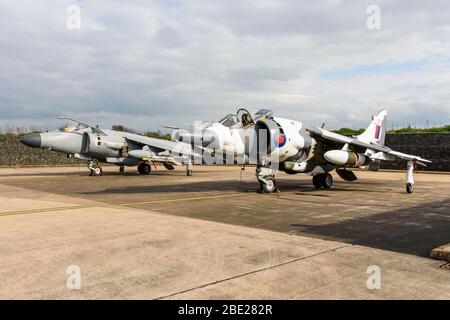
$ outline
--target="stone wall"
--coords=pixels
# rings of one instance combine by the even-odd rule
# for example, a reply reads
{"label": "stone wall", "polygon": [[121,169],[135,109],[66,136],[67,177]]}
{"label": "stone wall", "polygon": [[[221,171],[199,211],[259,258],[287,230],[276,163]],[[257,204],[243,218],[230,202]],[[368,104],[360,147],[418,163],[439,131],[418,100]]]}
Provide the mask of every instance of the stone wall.
{"label": "stone wall", "polygon": [[86,162],[78,159],[67,158],[65,154],[60,153],[39,148],[31,148],[24,145],[19,141],[19,137],[16,135],[0,135],[0,166],[9,167],[35,165],[78,165]]}
{"label": "stone wall", "polygon": [[[419,170],[434,171],[450,171],[450,133],[416,133],[414,134],[394,134],[386,135],[386,146],[387,146],[396,151],[416,155],[434,162],[432,164],[428,164],[426,168],[418,167]],[[381,167],[381,168],[390,169],[406,169],[405,161],[399,161],[391,162],[383,161]]]}
{"label": "stone wall", "polygon": [[[386,145],[394,150],[406,153],[417,155],[433,161],[427,168],[420,167],[419,170],[442,171],[450,171],[450,133],[420,133],[416,134],[392,134],[386,136]],[[64,154],[37,148],[31,148],[24,145],[19,141],[19,137],[15,135],[0,135],[0,166],[51,165],[72,165],[83,164],[86,162],[78,159],[68,159]],[[405,161],[388,162],[384,161],[381,168],[388,169],[405,169]]]}

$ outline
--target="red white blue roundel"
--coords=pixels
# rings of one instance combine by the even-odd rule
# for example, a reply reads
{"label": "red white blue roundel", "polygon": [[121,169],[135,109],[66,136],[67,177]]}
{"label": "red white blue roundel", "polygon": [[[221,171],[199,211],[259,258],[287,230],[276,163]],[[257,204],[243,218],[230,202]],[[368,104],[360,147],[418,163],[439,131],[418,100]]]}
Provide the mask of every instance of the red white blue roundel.
{"label": "red white blue roundel", "polygon": [[380,119],[376,119],[375,126],[374,138],[377,142],[380,139],[381,135],[382,128],[381,124],[381,120]]}
{"label": "red white blue roundel", "polygon": [[280,132],[279,132],[274,135],[274,142],[275,146],[280,148],[284,146],[286,143],[287,139],[285,134]]}

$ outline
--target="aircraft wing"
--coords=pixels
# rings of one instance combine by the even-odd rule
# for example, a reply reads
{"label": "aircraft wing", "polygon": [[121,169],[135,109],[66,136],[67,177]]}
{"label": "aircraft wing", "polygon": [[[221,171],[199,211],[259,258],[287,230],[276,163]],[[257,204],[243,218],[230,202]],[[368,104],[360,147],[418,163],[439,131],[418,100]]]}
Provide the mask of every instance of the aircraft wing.
{"label": "aircraft wing", "polygon": [[126,137],[126,140],[131,141],[131,142],[139,145],[148,146],[151,148],[156,149],[160,151],[169,151],[173,153],[177,153],[181,155],[201,157],[201,154],[193,150],[192,146],[189,144],[181,142],[177,142],[160,139],[149,137],[136,135],[132,137]]}
{"label": "aircraft wing", "polygon": [[385,146],[372,143],[367,143],[352,137],[348,137],[320,128],[316,127],[314,128],[308,128],[308,130],[311,134],[311,135],[319,138],[323,140],[345,145],[346,144],[356,146],[361,148],[368,149],[375,151],[375,153],[370,157],[375,160],[383,160],[392,161],[396,158],[403,159],[409,161],[415,161],[422,166],[426,166],[425,163],[431,163],[432,161],[416,156],[395,151],[390,148]]}
{"label": "aircraft wing", "polygon": [[325,140],[336,142],[341,144],[345,144],[354,145],[362,148],[371,149],[375,151],[383,152],[387,153],[392,150],[388,147],[376,144],[368,143],[359,140],[355,138],[342,135],[317,127],[318,128],[308,128],[312,136],[315,136]]}
{"label": "aircraft wing", "polygon": [[421,157],[403,153],[391,150],[388,154],[398,158],[410,161],[415,161],[419,164],[423,166],[426,166],[425,162],[426,163],[432,163],[432,161],[422,158]]}

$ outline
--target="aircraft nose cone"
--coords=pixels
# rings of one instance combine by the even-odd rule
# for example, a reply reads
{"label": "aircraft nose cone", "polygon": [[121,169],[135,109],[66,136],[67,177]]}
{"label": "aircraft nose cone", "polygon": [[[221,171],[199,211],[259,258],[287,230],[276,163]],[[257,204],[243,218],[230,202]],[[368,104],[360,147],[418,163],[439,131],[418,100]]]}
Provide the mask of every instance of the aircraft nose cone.
{"label": "aircraft nose cone", "polygon": [[28,134],[20,139],[20,141],[24,144],[28,146],[37,148],[41,146],[42,139],[41,138],[41,134],[37,133],[30,133],[32,134]]}

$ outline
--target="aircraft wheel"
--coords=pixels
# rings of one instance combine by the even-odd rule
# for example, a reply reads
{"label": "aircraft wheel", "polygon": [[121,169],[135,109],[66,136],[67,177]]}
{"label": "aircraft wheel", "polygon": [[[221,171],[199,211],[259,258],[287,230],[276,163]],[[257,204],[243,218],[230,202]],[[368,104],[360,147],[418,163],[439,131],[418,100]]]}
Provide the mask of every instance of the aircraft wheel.
{"label": "aircraft wheel", "polygon": [[414,189],[414,185],[410,183],[407,183],[406,185],[406,189],[407,193],[413,193]]}
{"label": "aircraft wheel", "polygon": [[327,189],[331,188],[331,187],[333,183],[333,179],[331,174],[329,173],[327,173],[322,175],[321,180],[323,188]]}
{"label": "aircraft wheel", "polygon": [[312,181],[315,188],[320,189],[322,187],[321,176],[322,175],[314,175]]}
{"label": "aircraft wheel", "polygon": [[190,169],[186,170],[187,177],[188,176],[192,176],[193,175],[193,171]]}
{"label": "aircraft wheel", "polygon": [[277,187],[274,178],[270,176],[264,178],[268,181],[265,183],[261,181],[260,183],[260,186],[261,192],[266,193],[272,193],[277,191]]}
{"label": "aircraft wheel", "polygon": [[101,176],[102,174],[102,169],[101,167],[97,167],[93,169],[91,169],[90,177],[91,176]]}
{"label": "aircraft wheel", "polygon": [[124,166],[120,166],[119,171],[121,173],[123,173],[125,170]]}
{"label": "aircraft wheel", "polygon": [[138,170],[140,174],[150,174],[151,171],[151,167],[149,163],[143,162],[140,165],[139,163]]}

